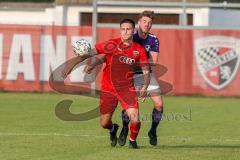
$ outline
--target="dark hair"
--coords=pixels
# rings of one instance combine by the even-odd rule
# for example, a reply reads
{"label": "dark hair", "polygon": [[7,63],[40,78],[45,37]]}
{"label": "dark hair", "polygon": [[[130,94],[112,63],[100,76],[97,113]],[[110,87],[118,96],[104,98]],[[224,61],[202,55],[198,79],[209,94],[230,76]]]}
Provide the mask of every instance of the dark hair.
{"label": "dark hair", "polygon": [[122,21],[121,19],[120,26],[124,23],[130,23],[134,29],[135,27],[135,22],[131,19],[123,19]]}
{"label": "dark hair", "polygon": [[146,10],[144,11],[141,13],[140,12],[139,19],[141,19],[143,17],[148,17],[152,19],[153,21],[154,17],[154,11]]}

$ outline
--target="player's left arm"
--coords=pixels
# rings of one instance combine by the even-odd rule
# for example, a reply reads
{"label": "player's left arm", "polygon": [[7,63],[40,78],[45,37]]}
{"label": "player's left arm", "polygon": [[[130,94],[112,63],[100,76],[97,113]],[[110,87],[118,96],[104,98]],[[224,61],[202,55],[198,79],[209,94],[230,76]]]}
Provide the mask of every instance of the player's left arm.
{"label": "player's left arm", "polygon": [[142,67],[141,66],[143,73],[143,84],[142,88],[145,90],[147,90],[148,87],[150,83],[150,69],[149,65],[147,65]]}
{"label": "player's left arm", "polygon": [[145,101],[148,95],[147,90],[148,87],[150,83],[150,67],[148,66],[144,66],[143,68],[142,66],[143,76],[143,84],[140,91],[139,90],[140,95],[139,97],[142,101],[143,102]]}
{"label": "player's left arm", "polygon": [[150,61],[152,64],[150,65],[156,65],[158,61],[160,50],[159,52],[159,48],[160,42],[159,44],[159,39],[156,37],[153,44],[151,45],[149,53],[150,57]]}
{"label": "player's left arm", "polygon": [[139,62],[140,62],[140,64],[143,74],[143,85],[140,91],[140,97],[142,100],[144,102],[147,96],[147,90],[148,86],[150,83],[150,68],[147,57],[146,54],[147,56],[145,49],[143,49],[142,52],[144,54],[141,54]]}
{"label": "player's left arm", "polygon": [[149,53],[150,57],[150,61],[152,62],[151,65],[156,65],[158,61],[159,56],[159,52],[150,51],[150,55]]}

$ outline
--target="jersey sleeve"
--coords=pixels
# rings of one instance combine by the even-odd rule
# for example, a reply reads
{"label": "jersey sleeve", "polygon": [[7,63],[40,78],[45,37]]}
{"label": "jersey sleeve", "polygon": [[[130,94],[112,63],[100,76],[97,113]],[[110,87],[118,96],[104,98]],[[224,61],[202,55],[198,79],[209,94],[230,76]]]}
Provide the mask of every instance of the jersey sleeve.
{"label": "jersey sleeve", "polygon": [[102,42],[95,45],[96,51],[97,49],[98,54],[111,54],[115,52],[117,48],[117,44],[114,40],[110,40],[108,41]]}
{"label": "jersey sleeve", "polygon": [[159,45],[160,47],[159,39],[157,37],[152,40],[152,45],[150,46],[150,50],[148,51],[152,52],[150,51],[154,52],[158,52],[159,54]]}
{"label": "jersey sleeve", "polygon": [[97,54],[104,54],[104,49],[105,51],[104,47],[106,44],[106,42],[103,42],[95,44],[95,49],[97,50]]}

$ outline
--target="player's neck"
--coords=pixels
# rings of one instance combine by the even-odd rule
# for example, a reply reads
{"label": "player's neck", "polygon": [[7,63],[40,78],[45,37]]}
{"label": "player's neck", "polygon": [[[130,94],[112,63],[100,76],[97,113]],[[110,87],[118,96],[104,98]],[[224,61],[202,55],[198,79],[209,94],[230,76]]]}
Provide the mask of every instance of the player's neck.
{"label": "player's neck", "polygon": [[139,28],[138,33],[139,37],[143,39],[146,39],[148,35],[148,33],[146,33],[142,32]]}
{"label": "player's neck", "polygon": [[122,40],[122,43],[127,46],[131,46],[133,42],[132,39],[128,39],[130,40]]}

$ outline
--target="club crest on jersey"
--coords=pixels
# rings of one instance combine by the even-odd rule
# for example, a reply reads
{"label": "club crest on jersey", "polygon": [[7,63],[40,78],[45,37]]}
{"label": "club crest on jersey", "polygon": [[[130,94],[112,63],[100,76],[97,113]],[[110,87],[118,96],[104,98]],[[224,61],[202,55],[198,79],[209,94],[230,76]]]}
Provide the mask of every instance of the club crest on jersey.
{"label": "club crest on jersey", "polygon": [[145,49],[148,53],[150,49],[150,45],[145,45]]}
{"label": "club crest on jersey", "polygon": [[139,56],[139,52],[137,51],[133,51],[133,55],[135,58]]}
{"label": "club crest on jersey", "polygon": [[239,67],[239,60],[240,56],[239,51],[239,47],[240,41],[236,39],[231,37],[221,36],[211,36],[207,37],[201,38],[195,40],[194,44],[195,56],[198,68],[201,75],[207,84],[213,88],[217,90],[219,90],[228,85],[234,78],[236,74]]}

